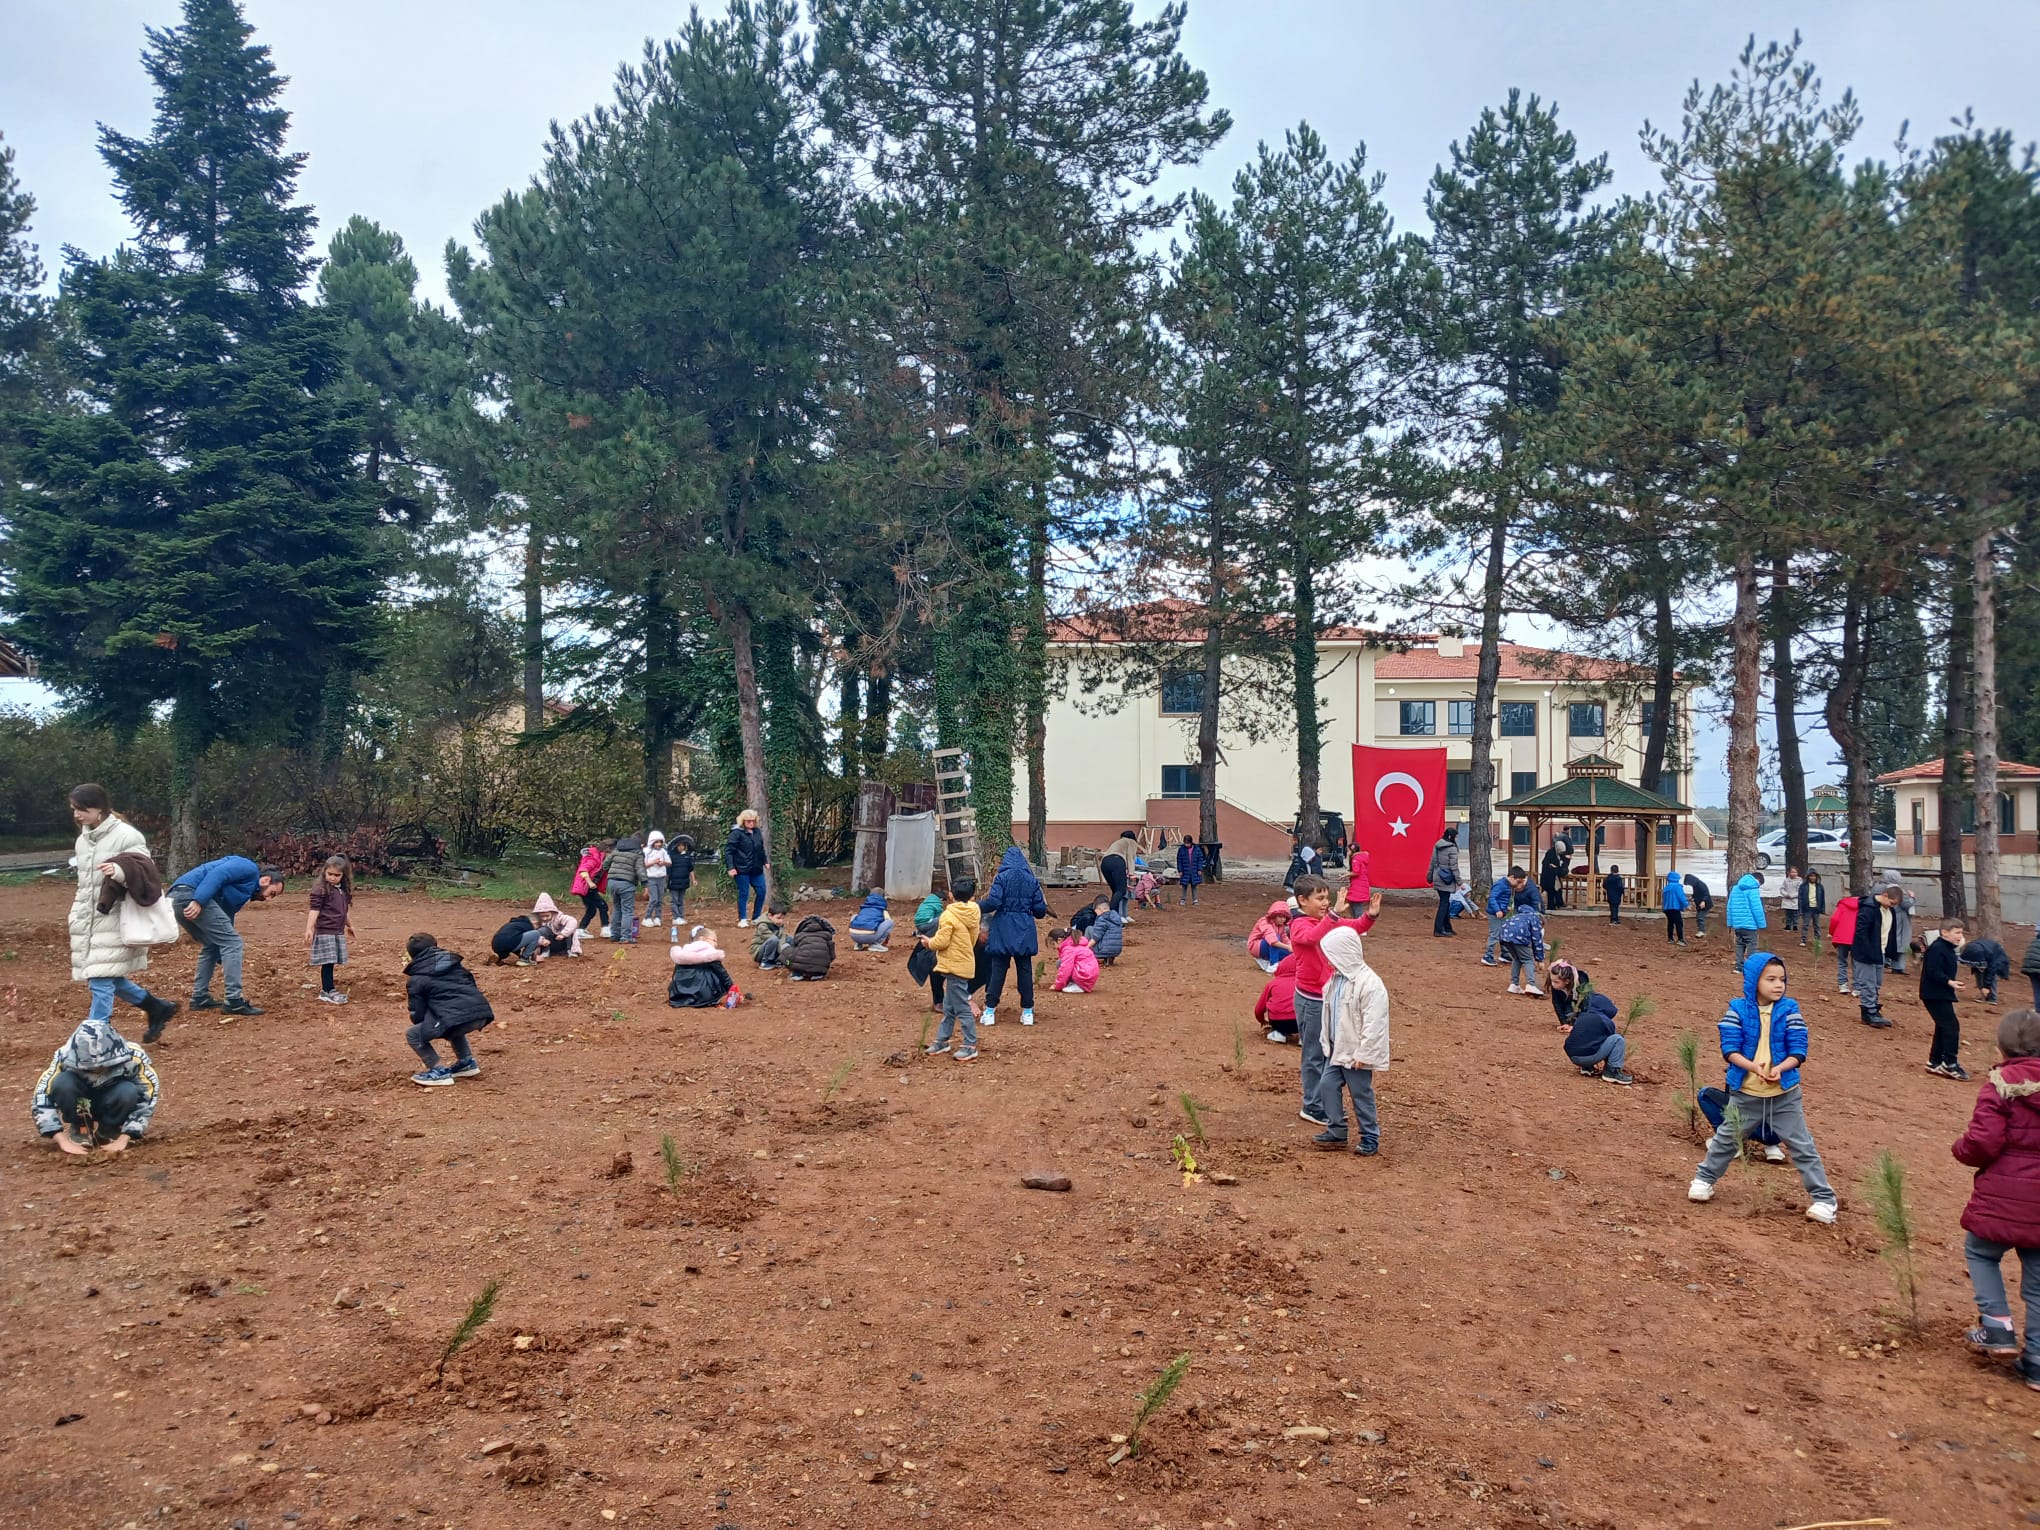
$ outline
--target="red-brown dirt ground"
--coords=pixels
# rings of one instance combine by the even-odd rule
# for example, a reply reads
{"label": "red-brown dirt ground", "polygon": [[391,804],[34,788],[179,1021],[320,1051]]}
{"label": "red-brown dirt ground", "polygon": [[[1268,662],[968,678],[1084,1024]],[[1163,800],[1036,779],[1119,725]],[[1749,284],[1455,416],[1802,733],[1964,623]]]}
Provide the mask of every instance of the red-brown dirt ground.
{"label": "red-brown dirt ground", "polygon": [[[1975,1090],[1923,1074],[1928,1028],[1908,980],[1892,980],[1894,1033],[1864,1031],[1823,958],[1794,963],[1813,1033],[1807,1111],[1844,1205],[1837,1228],[1813,1226],[1790,1168],[1738,1165],[1705,1207],[1683,1199],[1699,1150],[1674,1108],[1676,1033],[1702,1033],[1704,1082],[1720,1081],[1710,1028],[1734,987],[1723,937],[1670,953],[1656,922],[1551,921],[1604,991],[1658,1001],[1634,1039],[1634,1090],[1583,1080],[1563,1059],[1545,1001],[1504,995],[1506,974],[1477,966],[1479,920],[1451,944],[1429,936],[1429,901],[1394,902],[1366,944],[1394,999],[1395,1067],[1380,1076],[1383,1155],[1313,1152],[1297,1115],[1296,1050],[1261,1040],[1243,936],[1268,886],[1211,887],[1200,910],[1141,916],[1095,995],[1041,995],[1037,1028],[1021,1029],[1012,1002],[974,1067],[917,1055],[927,1004],[903,957],[852,954],[842,902],[835,976],[803,987],[732,961],[754,1001],[735,1012],[667,1009],[663,941],[524,971],[484,964],[504,904],[364,893],[345,1009],[315,1004],[304,964],[302,889],[241,916],[258,1019],[180,1016],[154,1051],[164,1097],[148,1140],[123,1158],[65,1159],[29,1130],[32,1080],[85,1007],[67,972],[61,886],[0,890],[0,1095],[16,1126],[1,1144],[0,1525],[33,1527],[954,1525],[1759,1527],[1880,1518],[1920,1530],[2040,1521],[2040,1397],[1958,1343],[1972,1315],[1957,1223],[1969,1175],[1948,1156]],[[469,955],[502,1020],[478,1039],[481,1078],[420,1090],[402,1036],[402,940],[422,926]],[[1906,1161],[1920,1240],[1920,1334],[1906,1328],[1861,1185],[1880,1147]],[[1193,1361],[1135,1458],[1108,1466],[1144,1387],[1180,1352]],[[1184,1091],[1204,1105],[1206,1180],[1188,1186],[1169,1160]],[[441,1378],[434,1364],[472,1296],[500,1276],[495,1316]],[[1981,1079],[1998,1011],[1967,1003],[1965,1059]],[[151,986],[184,998],[194,950],[159,952]],[[1069,1173],[1071,1194],[1023,1190],[1033,1169]],[[682,1162],[674,1191],[661,1161],[665,1134]],[[704,911],[735,946],[728,905]]]}

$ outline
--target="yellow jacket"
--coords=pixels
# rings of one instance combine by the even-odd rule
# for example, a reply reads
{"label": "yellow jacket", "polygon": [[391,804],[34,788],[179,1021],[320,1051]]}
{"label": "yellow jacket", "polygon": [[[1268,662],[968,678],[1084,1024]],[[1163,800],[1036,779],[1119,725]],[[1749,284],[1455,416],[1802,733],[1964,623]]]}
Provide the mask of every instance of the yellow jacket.
{"label": "yellow jacket", "polygon": [[980,910],[975,900],[950,901],[944,907],[935,933],[928,938],[930,947],[937,957],[936,969],[938,973],[969,978],[974,975],[976,964],[975,948],[980,921]]}

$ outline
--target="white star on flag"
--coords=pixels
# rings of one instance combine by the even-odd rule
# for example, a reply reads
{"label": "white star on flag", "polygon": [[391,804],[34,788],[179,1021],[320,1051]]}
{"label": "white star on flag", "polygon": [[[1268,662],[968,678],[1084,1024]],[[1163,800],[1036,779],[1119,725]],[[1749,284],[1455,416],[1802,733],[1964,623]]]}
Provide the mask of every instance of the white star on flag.
{"label": "white star on flag", "polygon": [[1398,818],[1389,824],[1393,835],[1406,837],[1410,824]]}

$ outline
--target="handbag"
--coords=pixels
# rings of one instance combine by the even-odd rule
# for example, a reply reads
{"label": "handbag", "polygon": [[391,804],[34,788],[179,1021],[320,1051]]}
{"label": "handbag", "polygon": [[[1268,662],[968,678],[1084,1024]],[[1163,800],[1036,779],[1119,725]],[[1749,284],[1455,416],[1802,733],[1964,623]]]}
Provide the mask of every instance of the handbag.
{"label": "handbag", "polygon": [[118,905],[118,928],[122,943],[129,946],[144,946],[176,942],[180,931],[170,899],[167,894],[147,907],[139,906],[131,897],[121,899]]}

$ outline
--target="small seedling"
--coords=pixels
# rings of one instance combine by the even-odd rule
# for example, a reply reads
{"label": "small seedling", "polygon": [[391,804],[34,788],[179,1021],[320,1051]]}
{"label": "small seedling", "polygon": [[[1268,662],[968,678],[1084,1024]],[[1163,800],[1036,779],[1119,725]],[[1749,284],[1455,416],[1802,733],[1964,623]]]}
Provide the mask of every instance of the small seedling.
{"label": "small seedling", "polygon": [[1243,1071],[1245,1052],[1242,1031],[1239,1021],[1236,1017],[1233,1022],[1233,1057],[1234,1069],[1236,1073]]}
{"label": "small seedling", "polygon": [[692,1175],[696,1165],[682,1157],[679,1153],[673,1137],[669,1134],[664,1134],[661,1141],[661,1152],[665,1176],[670,1190],[677,1196],[681,1179]]}
{"label": "small seedling", "polygon": [[1170,1360],[1151,1384],[1139,1394],[1139,1408],[1127,1431],[1126,1455],[1138,1456],[1141,1444],[1141,1432],[1154,1415],[1167,1403],[1182,1381],[1191,1363],[1192,1355],[1186,1351]]}
{"label": "small seedling", "polygon": [[1182,1134],[1178,1133],[1173,1137],[1170,1151],[1172,1160],[1183,1174],[1183,1180],[1186,1187],[1198,1181],[1199,1175],[1196,1160],[1188,1142]]}
{"label": "small seedling", "polygon": [[1620,1029],[1623,1036],[1627,1038],[1631,1032],[1631,1028],[1650,1016],[1656,1009],[1655,1002],[1649,996],[1640,994],[1632,998]]}
{"label": "small seedling", "polygon": [[919,1048],[924,1054],[929,1043],[930,1028],[936,1019],[935,1013],[931,1010],[923,1013],[919,1035]]}
{"label": "small seedling", "polygon": [[620,1010],[613,1010],[610,1017],[613,1022],[619,1023],[623,1023],[626,1019],[624,1012]]}
{"label": "small seedling", "polygon": [[1179,1092],[1179,1104],[1188,1121],[1192,1133],[1200,1146],[1207,1140],[1201,1117],[1203,1110],[1210,1108],[1197,1100],[1186,1090]]}
{"label": "small seedling", "polygon": [[1907,1305],[1909,1326],[1916,1335],[1920,1328],[1918,1308],[1918,1280],[1915,1259],[1915,1231],[1906,1197],[1904,1165],[1889,1149],[1882,1150],[1866,1182],[1866,1192],[1884,1244],[1882,1255],[1892,1270],[1898,1292]]}
{"label": "small seedling", "polygon": [[1695,1033],[1688,1031],[1680,1034],[1675,1043],[1675,1053],[1682,1074],[1686,1081],[1686,1088],[1675,1097],[1675,1108],[1685,1113],[1688,1135],[1697,1137],[1699,1120],[1698,1103],[1698,1069],[1699,1043]]}
{"label": "small seedling", "polygon": [[855,1058],[846,1058],[832,1071],[825,1085],[824,1094],[825,1102],[832,1101],[856,1066]]}
{"label": "small seedling", "polygon": [[442,1375],[446,1367],[458,1352],[473,1340],[492,1315],[501,1284],[500,1279],[490,1279],[469,1305],[463,1317],[452,1333],[438,1361],[438,1370]]}

